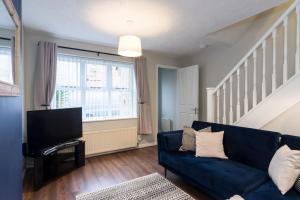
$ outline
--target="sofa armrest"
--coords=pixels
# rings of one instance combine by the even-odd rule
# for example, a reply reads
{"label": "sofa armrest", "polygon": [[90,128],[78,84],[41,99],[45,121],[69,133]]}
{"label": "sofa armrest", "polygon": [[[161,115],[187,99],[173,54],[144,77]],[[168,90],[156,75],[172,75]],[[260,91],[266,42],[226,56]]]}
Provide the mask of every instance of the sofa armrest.
{"label": "sofa armrest", "polygon": [[174,151],[178,151],[182,143],[182,140],[183,130],[179,130],[175,131],[165,132],[159,133],[157,134],[158,148],[158,152],[162,151],[166,151],[170,152]]}

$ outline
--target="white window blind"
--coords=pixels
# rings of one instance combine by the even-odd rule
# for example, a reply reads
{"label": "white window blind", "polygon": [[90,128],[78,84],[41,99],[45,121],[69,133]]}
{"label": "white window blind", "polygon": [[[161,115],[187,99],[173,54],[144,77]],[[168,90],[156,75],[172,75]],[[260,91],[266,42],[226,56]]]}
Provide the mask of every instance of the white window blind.
{"label": "white window blind", "polygon": [[0,46],[0,81],[2,81],[13,84],[13,72],[12,61],[11,48],[9,47]]}
{"label": "white window blind", "polygon": [[134,68],[133,63],[120,62],[97,59],[87,58],[62,54],[58,54],[57,65],[57,76],[55,93],[51,105],[52,108],[56,109],[60,108],[81,107],[83,108],[83,121],[105,120],[128,118],[135,118],[137,105],[136,98],[136,91],[134,75]]}

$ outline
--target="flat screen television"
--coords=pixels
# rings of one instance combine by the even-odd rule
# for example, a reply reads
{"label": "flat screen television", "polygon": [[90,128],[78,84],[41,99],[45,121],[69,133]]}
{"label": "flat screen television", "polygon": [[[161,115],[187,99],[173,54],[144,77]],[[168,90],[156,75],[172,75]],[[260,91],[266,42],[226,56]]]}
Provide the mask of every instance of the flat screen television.
{"label": "flat screen television", "polygon": [[54,146],[68,141],[82,137],[82,108],[70,108],[66,109],[43,110],[37,111],[27,111],[27,130],[28,148],[29,154],[34,154],[45,148]]}

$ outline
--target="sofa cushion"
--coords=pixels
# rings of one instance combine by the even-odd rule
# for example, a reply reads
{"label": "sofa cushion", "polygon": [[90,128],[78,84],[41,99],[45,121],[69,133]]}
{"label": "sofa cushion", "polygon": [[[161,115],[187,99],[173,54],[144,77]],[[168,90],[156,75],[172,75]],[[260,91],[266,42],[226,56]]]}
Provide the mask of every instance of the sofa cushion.
{"label": "sofa cushion", "polygon": [[161,158],[163,165],[178,172],[186,178],[191,179],[198,184],[203,187],[215,193],[219,196],[225,199],[230,197],[236,194],[243,194],[248,192],[264,182],[268,180],[268,176],[266,172],[245,165],[234,161],[213,158],[209,158],[195,157],[193,153],[175,152],[176,153],[165,152],[161,152]]}
{"label": "sofa cushion", "polygon": [[212,126],[212,132],[224,131],[224,142],[223,140],[225,154],[231,159],[262,170],[267,171],[270,162],[272,158],[279,146],[280,134],[276,132],[267,131],[255,129],[227,125],[197,121],[194,121],[192,127],[197,130],[202,127]]}
{"label": "sofa cushion", "polygon": [[[196,151],[196,131],[192,128],[184,128],[183,133],[182,141],[182,145],[179,150],[182,151]],[[199,130],[199,132],[211,132],[211,127],[209,127]]]}
{"label": "sofa cushion", "polygon": [[300,137],[289,135],[282,135],[281,138],[281,146],[287,145],[290,149],[295,150],[300,150]]}
{"label": "sofa cushion", "polygon": [[199,161],[195,158],[195,152],[187,151],[189,152],[184,152],[180,151],[176,152],[167,152],[163,151],[165,152],[160,152],[161,163],[164,165],[165,165],[174,169],[176,169],[176,171],[183,171],[189,166]]}
{"label": "sofa cushion", "polygon": [[163,137],[164,144],[165,150],[169,152],[178,151],[180,147],[182,144],[182,133],[177,133],[175,134],[172,133],[168,134],[164,134]]}
{"label": "sofa cushion", "polygon": [[300,192],[300,177],[298,177],[295,183],[294,188],[299,194]]}
{"label": "sofa cushion", "polygon": [[220,132],[215,133],[209,132],[196,132],[196,157],[211,157],[216,158],[227,159],[229,158],[225,155],[224,150],[223,142],[224,132],[222,131]]}
{"label": "sofa cushion", "polygon": [[268,171],[269,175],[282,194],[284,194],[292,188],[296,181],[300,173],[300,151],[298,150],[292,150],[286,145],[285,145],[280,148],[277,151],[273,157],[269,166],[269,170]]}
{"label": "sofa cushion", "polygon": [[210,126],[214,124],[215,123],[205,122],[199,121],[195,121],[191,124],[193,125],[191,126],[194,130],[199,131],[201,129],[203,129],[207,127],[212,127]]}
{"label": "sofa cushion", "polygon": [[289,191],[284,195],[282,195],[280,191],[279,191],[274,183],[270,180],[259,187],[245,196],[245,199],[248,200],[300,200],[300,194],[294,189],[292,189]]}
{"label": "sofa cushion", "polygon": [[[295,150],[300,150],[300,137],[289,135],[282,135],[281,138],[281,146],[287,145],[290,149]],[[300,194],[300,177],[299,177],[297,182],[296,182],[294,187],[295,187],[296,191],[297,189]]]}

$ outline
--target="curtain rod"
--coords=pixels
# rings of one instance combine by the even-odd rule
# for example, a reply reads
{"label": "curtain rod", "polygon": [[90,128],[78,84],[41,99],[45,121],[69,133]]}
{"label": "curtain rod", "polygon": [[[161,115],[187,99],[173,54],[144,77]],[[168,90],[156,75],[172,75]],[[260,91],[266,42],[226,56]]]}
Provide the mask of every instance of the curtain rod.
{"label": "curtain rod", "polygon": [[11,41],[11,38],[0,37],[0,39],[4,40]]}
{"label": "curtain rod", "polygon": [[87,52],[91,53],[95,53],[99,56],[101,54],[115,56],[121,56],[117,54],[104,52],[98,51],[89,50],[77,48],[62,46],[58,46],[58,48],[72,50]]}

